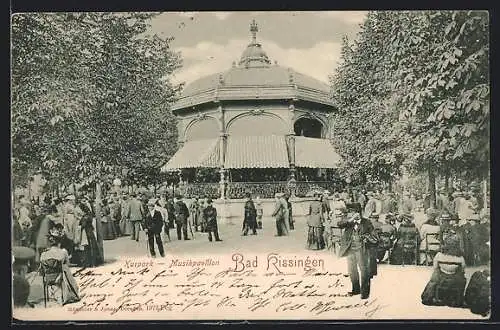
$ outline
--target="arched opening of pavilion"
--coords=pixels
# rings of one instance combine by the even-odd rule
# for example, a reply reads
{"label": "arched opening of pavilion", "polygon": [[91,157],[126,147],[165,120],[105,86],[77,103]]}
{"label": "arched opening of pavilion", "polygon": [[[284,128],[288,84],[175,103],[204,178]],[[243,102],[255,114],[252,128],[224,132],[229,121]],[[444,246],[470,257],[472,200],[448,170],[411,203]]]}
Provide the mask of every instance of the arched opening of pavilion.
{"label": "arched opening of pavilion", "polygon": [[311,118],[304,117],[298,119],[294,124],[294,132],[296,136],[301,136],[315,138],[322,138],[324,134],[323,133],[323,125],[319,120]]}

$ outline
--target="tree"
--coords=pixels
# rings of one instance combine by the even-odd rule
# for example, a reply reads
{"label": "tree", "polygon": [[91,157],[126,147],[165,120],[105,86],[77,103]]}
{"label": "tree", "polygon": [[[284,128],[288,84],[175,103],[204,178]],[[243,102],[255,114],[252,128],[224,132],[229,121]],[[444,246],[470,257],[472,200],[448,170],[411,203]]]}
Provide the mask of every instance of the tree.
{"label": "tree", "polygon": [[435,197],[435,178],[437,174],[447,175],[450,169],[455,169],[457,174],[479,179],[487,177],[489,170],[489,66],[488,13],[479,11],[404,11],[400,12],[373,12],[369,13],[353,46],[344,41],[341,64],[332,78],[333,97],[340,109],[336,117],[336,142],[351,172],[357,172],[360,177],[372,176],[382,178],[399,174],[398,170],[402,164],[417,173],[427,172],[432,203]]}
{"label": "tree", "polygon": [[488,12],[479,11],[425,11],[427,12],[408,12],[407,28],[401,29],[394,37],[393,42],[399,46],[400,51],[393,60],[398,63],[396,85],[403,88],[406,92],[400,100],[401,117],[411,137],[411,151],[408,155],[415,169],[428,171],[431,194],[433,196],[435,173],[446,173],[451,169],[457,169],[458,174],[479,179],[485,178],[489,171],[489,68]]}
{"label": "tree", "polygon": [[344,37],[341,55],[341,63],[331,78],[332,96],[339,110],[334,114],[335,132],[333,139],[344,160],[346,176],[355,178],[354,182],[358,184],[366,183],[368,178],[387,182],[391,182],[395,176],[399,175],[399,170],[403,160],[398,136],[394,133],[394,126],[397,122],[398,114],[397,110],[391,107],[393,91],[391,86],[392,74],[390,70],[390,58],[386,56],[388,52],[390,33],[393,23],[394,14],[383,12],[370,12],[361,27],[361,31],[352,45]]}
{"label": "tree", "polygon": [[55,14],[23,14],[15,15],[12,22],[13,96],[12,118],[13,170],[21,177],[40,170],[68,183],[78,179],[88,184],[97,181],[108,181],[126,169],[138,176],[160,167],[160,159],[173,154],[177,134],[175,120],[169,109],[181,87],[170,84],[169,76],[181,65],[179,54],[170,49],[171,38],[164,39],[146,35],[149,20],[156,14],[144,13],[59,13]]}

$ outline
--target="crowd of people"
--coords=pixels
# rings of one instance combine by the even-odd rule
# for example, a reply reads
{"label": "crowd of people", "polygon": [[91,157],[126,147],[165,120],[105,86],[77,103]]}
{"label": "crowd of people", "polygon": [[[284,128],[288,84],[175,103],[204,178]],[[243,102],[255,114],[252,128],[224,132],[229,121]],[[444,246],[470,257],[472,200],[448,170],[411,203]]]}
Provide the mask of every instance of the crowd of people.
{"label": "crowd of people", "polygon": [[413,204],[409,193],[404,193],[399,204],[393,193],[369,192],[365,195],[358,195],[356,200],[345,194],[335,193],[331,201],[328,191],[313,193],[314,200],[309,205],[307,247],[314,250],[332,248],[341,257],[347,257],[349,274],[352,284],[351,295],[361,295],[362,300],[368,298],[370,290],[370,281],[377,273],[377,263],[433,265],[433,274],[422,295],[422,303],[428,305],[447,305],[453,307],[462,307],[464,303],[483,314],[487,311],[487,295],[484,288],[488,288],[487,271],[478,271],[473,277],[484,281],[472,281],[466,291],[465,267],[485,265],[490,262],[490,216],[488,208],[481,209],[481,205],[473,195],[456,192],[451,195],[455,197],[450,201],[447,195],[442,190],[435,207],[428,206],[425,210],[425,221],[421,224],[416,223]]}
{"label": "crowd of people", "polygon": [[[408,192],[399,196],[384,191],[350,192],[344,190],[332,194],[328,191],[313,191],[307,218],[307,249],[316,250],[331,249],[339,256],[348,258],[348,268],[353,287],[351,294],[361,294],[362,298],[369,297],[369,280],[376,275],[378,263],[433,265],[436,274],[447,274],[433,277],[422,297],[424,304],[434,304],[437,300],[433,295],[439,279],[445,277],[449,286],[465,286],[463,271],[465,267],[487,264],[490,259],[489,208],[481,209],[482,204],[474,194],[457,192],[450,195],[441,190],[434,207],[423,198],[423,203],[420,207]],[[157,195],[129,193],[112,193],[99,200],[93,199],[90,191],[82,191],[77,195],[69,194],[62,198],[47,198],[41,201],[29,201],[22,196],[15,202],[13,228],[13,245],[34,250],[33,258],[27,261],[27,268],[32,271],[38,269],[40,263],[49,256],[58,256],[65,266],[94,267],[104,263],[103,240],[112,240],[125,236],[138,242],[142,230],[146,235],[150,257],[165,256],[164,242],[171,241],[170,230],[175,230],[178,240],[191,240],[195,232],[206,233],[209,241],[220,242],[216,210],[211,199],[195,197],[187,206],[180,193],[172,196],[167,193]],[[292,203],[289,193],[276,193],[274,210],[271,215],[275,220],[275,236],[287,236],[295,227]],[[254,198],[247,190],[242,214],[243,222],[241,236],[257,235],[259,229],[263,229],[263,204],[259,197]],[[66,289],[69,301],[78,301],[78,292],[68,270]],[[425,209],[426,220],[422,223],[415,222],[415,212]],[[460,305],[461,300],[457,299],[449,305]],[[453,261],[459,266],[442,266]]]}

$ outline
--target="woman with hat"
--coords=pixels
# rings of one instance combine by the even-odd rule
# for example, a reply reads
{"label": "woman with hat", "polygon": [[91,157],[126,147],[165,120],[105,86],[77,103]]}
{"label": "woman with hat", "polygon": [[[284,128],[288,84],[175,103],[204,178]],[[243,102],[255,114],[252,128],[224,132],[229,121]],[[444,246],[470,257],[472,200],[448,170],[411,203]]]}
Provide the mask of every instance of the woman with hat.
{"label": "woman with hat", "polygon": [[35,260],[38,264],[41,253],[45,251],[49,247],[49,243],[48,239],[49,231],[54,227],[55,223],[58,223],[57,216],[57,208],[53,205],[49,207],[48,213],[41,222],[37,233],[36,240],[35,248],[36,252]]}
{"label": "woman with hat", "polygon": [[48,235],[49,246],[50,245],[49,249],[41,254],[40,261],[43,262],[52,259],[56,259],[62,263],[62,282],[61,287],[63,300],[62,303],[64,305],[70,303],[78,302],[80,300],[78,287],[69,267],[69,256],[67,251],[61,247],[61,241],[63,237],[62,231],[53,228]]}
{"label": "woman with hat", "polygon": [[324,214],[322,209],[321,194],[317,193],[314,196],[314,200],[310,202],[309,212],[307,220],[308,229],[307,242],[307,248],[311,250],[321,250],[325,248],[325,241],[323,236],[324,230]]}
{"label": "woman with hat", "polygon": [[76,249],[82,251],[82,266],[87,267],[95,267],[102,263],[104,259],[103,255],[101,255],[97,240],[96,220],[88,207],[86,203],[80,202],[78,205],[78,212],[80,217],[78,231],[75,236],[75,241]]}
{"label": "woman with hat", "polygon": [[101,217],[102,231],[103,231],[102,235],[104,240],[112,240],[116,239],[117,235],[113,219],[111,217],[111,209],[106,199],[102,199]]}

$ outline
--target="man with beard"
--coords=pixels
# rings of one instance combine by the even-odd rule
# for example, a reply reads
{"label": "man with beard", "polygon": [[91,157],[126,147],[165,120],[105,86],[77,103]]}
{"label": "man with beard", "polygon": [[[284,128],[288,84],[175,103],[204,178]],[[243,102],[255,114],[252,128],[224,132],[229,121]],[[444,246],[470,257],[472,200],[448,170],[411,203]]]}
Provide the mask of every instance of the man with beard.
{"label": "man with beard", "polygon": [[351,203],[346,205],[348,212],[347,218],[339,221],[337,226],[344,229],[341,241],[339,255],[342,257],[347,256],[348,260],[348,269],[352,285],[352,289],[349,293],[350,296],[361,294],[361,299],[368,299],[370,292],[370,281],[373,275],[373,267],[370,261],[371,250],[376,247],[377,241],[373,226],[369,220],[361,216],[361,205],[358,203]]}

